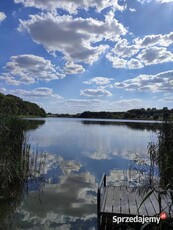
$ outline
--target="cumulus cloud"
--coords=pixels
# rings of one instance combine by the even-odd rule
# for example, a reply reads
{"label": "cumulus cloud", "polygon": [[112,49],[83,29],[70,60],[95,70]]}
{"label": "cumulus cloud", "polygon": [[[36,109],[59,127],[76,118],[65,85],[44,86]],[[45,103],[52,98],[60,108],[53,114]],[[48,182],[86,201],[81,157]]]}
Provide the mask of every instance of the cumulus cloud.
{"label": "cumulus cloud", "polygon": [[40,0],[14,0],[15,3],[21,3],[26,7],[33,7],[44,10],[50,11],[58,9],[63,9],[71,13],[76,13],[78,9],[84,9],[86,10],[90,8],[91,7],[95,7],[98,12],[99,12],[106,8],[111,7],[115,10],[119,10],[121,11],[125,9],[125,6],[120,5],[118,4],[118,0],[106,0],[108,1],[102,0],[62,0],[64,1],[56,0],[57,1],[53,0],[46,1]]}
{"label": "cumulus cloud", "polygon": [[98,77],[94,77],[96,78],[92,78],[91,80],[83,82],[85,84],[92,84],[101,85],[105,85],[110,84],[113,79],[112,78]]}
{"label": "cumulus cloud", "polygon": [[141,51],[141,53],[136,57],[146,65],[156,64],[160,63],[171,62],[173,61],[173,54],[164,47],[150,47],[152,48],[147,48]]}
{"label": "cumulus cloud", "polygon": [[35,98],[42,99],[42,98],[46,99],[46,98],[50,99],[52,98],[57,99],[61,99],[63,98],[59,95],[52,92],[54,91],[50,88],[46,87],[41,87],[31,90],[25,90],[21,89],[11,90],[10,93],[12,93],[18,96],[24,97]]}
{"label": "cumulus cloud", "polygon": [[64,77],[64,75],[59,73],[56,69],[56,68],[50,61],[45,59],[42,57],[29,54],[23,54],[25,55],[12,56],[9,61],[4,68],[4,72],[0,78],[2,80],[6,81],[7,84],[15,85],[24,84],[32,84],[39,81],[50,81],[55,79],[59,79]]}
{"label": "cumulus cloud", "polygon": [[173,44],[173,32],[168,33],[170,34],[162,34],[148,35],[142,38],[138,38],[134,39],[135,44],[139,47],[142,48],[144,48],[154,46],[160,46],[167,47],[172,44]]}
{"label": "cumulus cloud", "polygon": [[67,62],[64,68],[64,73],[67,74],[79,74],[84,72],[85,70],[82,65],[76,64],[72,62],[74,61],[67,61]]}
{"label": "cumulus cloud", "polygon": [[126,90],[136,90],[141,91],[160,92],[171,92],[173,89],[173,72],[172,70],[170,71],[162,72],[158,74],[154,75],[145,75],[143,74],[133,79],[129,79],[121,82],[115,83],[114,86],[116,88],[122,88]]}
{"label": "cumulus cloud", "polygon": [[109,61],[112,62],[112,66],[115,68],[127,68],[127,60],[123,59],[113,55],[110,53],[109,52],[106,56]]}
{"label": "cumulus cloud", "polygon": [[119,39],[119,40],[116,44],[115,46],[111,51],[112,54],[116,54],[119,57],[128,58],[132,56],[138,52],[139,50],[139,48],[135,45],[134,44],[130,45],[128,41],[126,40],[128,39]]}
{"label": "cumulus cloud", "polygon": [[6,16],[4,12],[0,12],[0,23],[5,20]]}
{"label": "cumulus cloud", "polygon": [[133,69],[142,68],[143,66],[143,65],[139,59],[133,57],[138,53],[140,49],[138,45],[136,45],[133,41],[133,44],[128,44],[130,43],[126,40],[128,39],[119,39],[119,40],[111,51],[111,52],[106,55],[107,59],[111,62],[114,68],[120,68]]}
{"label": "cumulus cloud", "polygon": [[144,67],[144,66],[141,62],[141,61],[135,58],[130,59],[129,61],[125,59],[117,57],[118,56],[112,56],[111,54],[107,54],[106,57],[107,57],[109,61],[111,61],[114,68],[118,68],[131,69],[138,69]]}
{"label": "cumulus cloud", "polygon": [[145,66],[141,63],[142,62],[137,59],[131,59],[131,60],[127,62],[127,65],[128,69],[138,69],[143,67]]}
{"label": "cumulus cloud", "polygon": [[111,96],[112,94],[107,90],[100,88],[96,89],[87,89],[81,90],[81,91],[80,95],[90,97],[94,97],[107,96]]}
{"label": "cumulus cloud", "polygon": [[[117,41],[120,36],[126,34],[127,31],[122,24],[121,24],[114,18],[114,14],[111,12],[105,16],[105,21],[101,21],[91,18],[86,19],[78,17],[79,18],[74,18],[68,15],[61,16],[51,13],[44,14],[38,15],[31,15],[29,20],[20,20],[19,31],[28,31],[34,41],[39,44],[42,44],[47,51],[56,54],[57,51],[61,52],[64,56],[67,61],[79,64],[82,62],[84,63],[91,64],[98,60],[100,54],[104,53],[108,46],[100,42],[107,40],[108,41]],[[100,44],[96,46],[96,44],[98,41]]]}
{"label": "cumulus cloud", "polygon": [[173,55],[171,51],[169,50],[169,46],[173,44],[173,32],[172,32],[168,34],[164,34],[148,35],[142,38],[136,38],[130,42],[125,39],[119,39],[119,40],[114,47],[106,56],[109,61],[112,62],[113,67],[116,68],[137,69],[142,68],[145,66],[156,64],[164,63],[173,61]]}

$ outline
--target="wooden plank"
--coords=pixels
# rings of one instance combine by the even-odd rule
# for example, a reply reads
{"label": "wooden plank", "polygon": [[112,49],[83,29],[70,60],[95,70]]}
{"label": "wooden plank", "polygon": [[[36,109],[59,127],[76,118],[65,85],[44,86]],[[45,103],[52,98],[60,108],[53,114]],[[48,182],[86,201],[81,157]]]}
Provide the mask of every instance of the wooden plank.
{"label": "wooden plank", "polygon": [[[152,198],[148,197],[143,204],[144,209],[145,207],[146,213],[145,215],[150,216],[154,216],[156,214],[156,210],[154,206],[154,204],[151,199]],[[147,194],[150,190],[148,190],[148,191],[142,194],[141,193],[141,197],[142,199],[140,200],[144,200]],[[155,198],[154,199],[155,201]]]}
{"label": "wooden plank", "polygon": [[[108,186],[105,189],[101,199],[101,208],[100,210],[101,214],[111,214],[140,215],[153,216],[160,213],[159,205],[158,200],[158,194],[155,192],[152,193],[148,199],[144,202],[140,208],[139,207],[141,204],[146,195],[142,192],[139,194],[138,190],[135,190],[131,188],[127,188],[123,186],[116,186],[112,187]],[[170,198],[165,196],[163,193],[161,196],[162,211],[164,211],[169,214],[169,206]]]}
{"label": "wooden plank", "polygon": [[129,193],[127,191],[127,197],[128,209],[129,214],[131,214],[130,202],[129,197]]}
{"label": "wooden plank", "polygon": [[140,195],[137,189],[135,198],[137,209],[138,216],[139,215],[147,215],[147,210],[146,212],[147,204],[144,206],[144,204],[141,205],[141,204],[143,200],[142,194],[140,192]]}
{"label": "wooden plank", "polygon": [[122,213],[127,214],[129,214],[129,207],[128,200],[129,198],[128,193],[126,189],[126,187],[121,187],[121,201],[122,209]]}
{"label": "wooden plank", "polygon": [[105,186],[104,192],[101,197],[101,205],[100,212],[105,212],[106,201],[109,187],[108,185],[106,188]]}
{"label": "wooden plank", "polygon": [[106,197],[106,199],[104,212],[107,212],[112,213],[113,211],[113,204],[114,202],[113,201],[114,187],[108,187],[107,199]]}
{"label": "wooden plank", "polygon": [[136,191],[132,188],[126,188],[127,193],[127,197],[129,198],[127,198],[129,213],[131,215],[137,215],[137,208],[135,198],[136,200]]}
{"label": "wooden plank", "polygon": [[120,213],[121,201],[120,202],[121,194],[121,190],[120,186],[116,187],[118,186],[114,186],[113,202],[113,213]]}
{"label": "wooden plank", "polygon": [[146,203],[144,201],[144,206],[147,216],[149,216],[149,211],[146,206]]}

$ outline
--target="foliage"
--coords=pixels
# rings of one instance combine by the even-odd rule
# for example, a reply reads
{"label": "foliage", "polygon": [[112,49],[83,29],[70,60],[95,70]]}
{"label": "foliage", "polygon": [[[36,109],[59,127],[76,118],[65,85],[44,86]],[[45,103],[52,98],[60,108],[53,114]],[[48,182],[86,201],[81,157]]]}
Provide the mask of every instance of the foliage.
{"label": "foliage", "polygon": [[173,118],[173,109],[170,109],[170,110],[166,107],[162,108],[164,109],[149,108],[145,109],[146,108],[137,109],[133,109],[126,112],[109,112],[105,111],[97,112],[86,111],[82,113],[73,115],[67,114],[54,114],[49,113],[48,116],[65,117],[84,118],[88,118],[107,119],[131,119],[150,120],[162,120],[170,118]]}
{"label": "foliage", "polygon": [[29,156],[28,147],[25,140],[24,129],[23,123],[19,119],[12,117],[7,117],[1,116],[0,119],[0,208],[1,206],[0,213],[0,221],[8,214],[6,213],[13,211],[17,205],[21,198],[21,196],[24,186],[25,179],[28,171],[28,162]]}
{"label": "foliage", "polygon": [[40,108],[37,104],[26,101],[24,101],[20,98],[13,95],[5,95],[1,93],[0,94],[0,112],[1,114],[21,116],[21,115],[28,116],[38,116],[45,117],[46,115],[46,111],[45,113],[44,109]]}
{"label": "foliage", "polygon": [[37,127],[43,123],[34,123],[29,127],[28,123],[20,119],[10,116],[1,115],[0,118],[0,228],[5,229],[6,223],[6,217],[8,223],[10,219],[11,221],[11,216],[23,198],[24,193],[27,192],[28,180],[38,180],[42,177],[41,172],[44,171],[44,162],[46,155],[45,153],[38,155],[38,151],[34,152],[30,150],[30,146],[27,144],[27,140],[25,132],[26,129],[33,129]]}
{"label": "foliage", "polygon": [[[160,212],[163,211],[161,204],[161,197],[165,196],[170,198],[171,202],[167,203],[168,207],[169,213],[167,213],[168,217],[172,217],[171,208],[172,210],[173,202],[173,164],[172,166],[173,158],[173,122],[169,121],[166,119],[158,133],[158,139],[156,143],[149,143],[148,147],[148,151],[150,160],[149,179],[149,184],[150,184],[149,188],[151,189],[145,196],[141,204],[147,199],[153,192],[158,193],[158,203],[160,210]],[[172,229],[172,219],[168,218],[165,220],[160,222],[159,226],[154,226],[149,229]],[[155,180],[154,178],[157,172],[156,168],[158,167],[159,173],[159,180]],[[157,216],[160,213],[156,213]]]}

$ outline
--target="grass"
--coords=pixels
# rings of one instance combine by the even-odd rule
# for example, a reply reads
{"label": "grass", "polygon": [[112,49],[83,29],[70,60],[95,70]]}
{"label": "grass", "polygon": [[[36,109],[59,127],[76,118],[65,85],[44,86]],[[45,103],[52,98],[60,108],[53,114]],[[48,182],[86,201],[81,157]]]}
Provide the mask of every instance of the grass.
{"label": "grass", "polygon": [[32,179],[36,178],[36,173],[38,178],[43,170],[46,154],[42,154],[38,156],[38,151],[31,151],[30,147],[27,143],[26,132],[26,122],[24,122],[20,119],[15,117],[6,117],[1,115],[0,118],[0,227],[5,229],[5,221],[8,216],[12,215],[22,200],[27,188],[27,183],[28,179]]}
{"label": "grass", "polygon": [[[152,189],[150,192],[146,193],[144,198],[141,204],[147,199],[148,199],[150,195],[154,192],[158,192],[160,194],[164,194],[169,197],[172,202],[169,205],[170,212],[166,214],[169,216],[166,220],[160,222],[158,226],[154,225],[150,226],[150,228],[148,229],[154,230],[158,229],[162,230],[173,229],[173,222],[171,210],[173,206],[173,122],[168,120],[163,123],[161,128],[157,134],[158,137],[156,142],[155,143],[151,142],[149,143],[148,148],[148,152],[150,165],[148,173],[149,179],[149,185],[146,186],[146,192],[148,188]],[[159,206],[161,212],[161,199],[158,199]],[[144,230],[148,228],[147,224],[146,227],[143,227]],[[156,177],[157,173],[158,175],[157,180]],[[158,215],[158,213],[155,214]],[[145,189],[145,184],[144,187]]]}
{"label": "grass", "polygon": [[13,117],[5,117],[1,116],[0,119],[0,208],[1,206],[0,213],[0,221],[9,213],[13,212],[18,203],[20,202],[23,191],[25,179],[27,174],[28,168],[28,159],[29,157],[26,144],[24,131],[24,127],[20,120]]}

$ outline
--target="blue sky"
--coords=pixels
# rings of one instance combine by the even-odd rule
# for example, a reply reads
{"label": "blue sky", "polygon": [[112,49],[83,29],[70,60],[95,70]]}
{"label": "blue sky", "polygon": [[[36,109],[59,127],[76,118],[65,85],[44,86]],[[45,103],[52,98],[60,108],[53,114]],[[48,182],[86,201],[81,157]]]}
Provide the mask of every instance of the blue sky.
{"label": "blue sky", "polygon": [[48,112],[59,113],[79,113],[85,111],[126,111],[133,108],[146,108],[151,107],[162,108],[166,106],[172,109],[173,92],[173,0],[75,0],[1,0],[0,7],[0,91],[5,94],[13,94],[31,102],[36,102]]}

